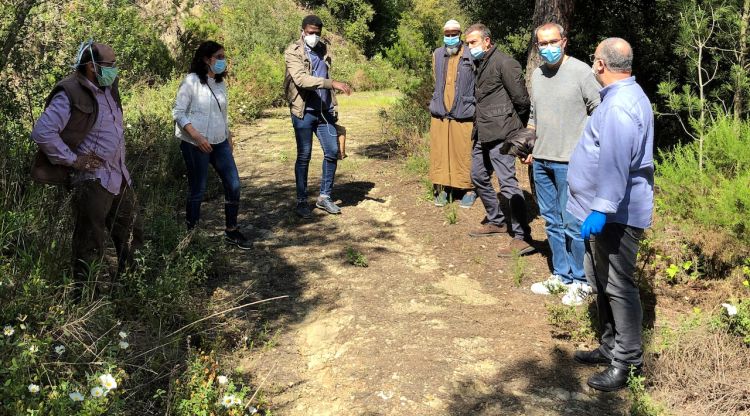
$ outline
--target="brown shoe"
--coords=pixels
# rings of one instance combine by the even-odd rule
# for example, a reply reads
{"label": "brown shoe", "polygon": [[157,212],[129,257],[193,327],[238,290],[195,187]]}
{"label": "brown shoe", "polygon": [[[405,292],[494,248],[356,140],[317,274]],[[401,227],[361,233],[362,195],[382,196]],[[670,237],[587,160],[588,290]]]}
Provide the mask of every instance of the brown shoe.
{"label": "brown shoe", "polygon": [[501,234],[506,233],[506,228],[501,226],[496,225],[491,223],[485,223],[478,228],[470,232],[469,231],[469,236],[474,237],[483,237],[497,235]]}
{"label": "brown shoe", "polygon": [[506,248],[501,248],[498,252],[498,257],[506,257],[521,256],[532,252],[536,249],[525,240],[513,239]]}

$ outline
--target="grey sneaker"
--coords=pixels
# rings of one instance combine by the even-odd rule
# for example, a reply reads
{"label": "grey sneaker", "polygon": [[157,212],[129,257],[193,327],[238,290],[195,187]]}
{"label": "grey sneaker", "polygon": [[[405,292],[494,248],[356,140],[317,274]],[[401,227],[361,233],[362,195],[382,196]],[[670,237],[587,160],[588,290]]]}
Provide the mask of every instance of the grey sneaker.
{"label": "grey sneaker", "polygon": [[448,196],[447,192],[443,191],[440,191],[435,197],[434,202],[435,206],[440,207],[441,207],[445,206],[448,202]]}
{"label": "grey sneaker", "polygon": [[475,202],[477,198],[476,192],[472,191],[468,191],[463,197],[460,201],[459,206],[461,208],[463,208],[468,209],[472,207]]}
{"label": "grey sneaker", "polygon": [[307,203],[308,202],[298,202],[295,209],[295,213],[300,217],[304,219],[311,219],[313,216],[312,211]]}
{"label": "grey sneaker", "polygon": [[319,197],[316,203],[316,207],[321,209],[331,214],[341,214],[341,209],[328,197]]}

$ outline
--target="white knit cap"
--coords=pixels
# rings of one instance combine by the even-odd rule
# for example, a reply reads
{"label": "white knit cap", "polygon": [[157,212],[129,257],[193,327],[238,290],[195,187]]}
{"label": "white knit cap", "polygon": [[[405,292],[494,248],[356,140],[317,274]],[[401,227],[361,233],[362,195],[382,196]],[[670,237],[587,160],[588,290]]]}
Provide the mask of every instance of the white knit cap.
{"label": "white knit cap", "polygon": [[458,21],[457,21],[453,19],[447,21],[444,25],[443,30],[461,30],[461,27]]}

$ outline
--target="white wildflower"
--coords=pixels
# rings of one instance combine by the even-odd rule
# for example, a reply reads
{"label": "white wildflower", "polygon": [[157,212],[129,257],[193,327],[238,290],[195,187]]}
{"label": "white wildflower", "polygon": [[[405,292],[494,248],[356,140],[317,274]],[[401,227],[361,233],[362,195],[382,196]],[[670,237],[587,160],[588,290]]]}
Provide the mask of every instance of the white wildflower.
{"label": "white wildflower", "polygon": [[222,400],[222,405],[227,408],[231,407],[234,403],[235,398],[234,397],[233,395],[225,395]]}
{"label": "white wildflower", "polygon": [[8,325],[7,325],[3,328],[3,332],[4,336],[8,337],[13,335],[15,332],[15,331],[12,326]]}
{"label": "white wildflower", "polygon": [[124,350],[128,348],[129,347],[129,343],[126,341],[120,341],[119,344],[119,348]]}
{"label": "white wildflower", "polygon": [[38,352],[38,346],[32,344],[29,348],[30,353],[32,353],[33,354]]}
{"label": "white wildflower", "polygon": [[233,405],[240,406],[242,405],[242,399],[238,397],[235,397],[233,400]]}
{"label": "white wildflower", "polygon": [[[81,392],[75,391],[71,393],[70,392],[69,396],[71,400],[75,402],[79,402],[84,401],[84,396],[80,393]],[[93,394],[93,388],[92,390],[92,396]]]}
{"label": "white wildflower", "polygon": [[221,375],[217,377],[217,380],[220,385],[224,385],[228,383],[228,378],[226,377],[227,376]]}
{"label": "white wildflower", "polygon": [[730,317],[736,315],[737,315],[738,311],[736,306],[726,303],[724,303],[720,305],[726,309],[727,313]]}
{"label": "white wildflower", "polygon": [[117,383],[114,377],[110,374],[104,374],[99,377],[99,381],[101,382],[102,386],[108,390],[112,390],[116,388],[117,388]]}
{"label": "white wildflower", "polygon": [[63,345],[58,345],[54,347],[54,352],[55,350],[56,354],[61,355],[65,352],[66,349],[65,348]]}
{"label": "white wildflower", "polygon": [[98,386],[97,386],[93,388],[92,388],[90,392],[91,396],[95,398],[99,398],[103,397],[106,393],[104,389],[102,387]]}
{"label": "white wildflower", "polygon": [[250,406],[248,409],[248,411],[250,415],[253,415],[259,412],[258,411],[254,406]]}
{"label": "white wildflower", "polygon": [[40,386],[32,383],[28,385],[28,391],[33,394],[35,394],[39,393],[40,390]]}
{"label": "white wildflower", "polygon": [[119,334],[118,334],[121,339],[124,339],[128,337],[128,334],[126,332],[122,331],[120,331]]}

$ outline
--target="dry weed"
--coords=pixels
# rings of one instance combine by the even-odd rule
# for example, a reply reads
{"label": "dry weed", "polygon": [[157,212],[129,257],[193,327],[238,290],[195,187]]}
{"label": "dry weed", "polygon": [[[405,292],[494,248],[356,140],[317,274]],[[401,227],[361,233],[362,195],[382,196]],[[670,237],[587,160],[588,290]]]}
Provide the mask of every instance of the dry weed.
{"label": "dry weed", "polygon": [[650,366],[652,371],[651,380],[654,386],[654,395],[657,400],[670,406],[678,415],[720,415],[724,416],[747,415],[750,411],[750,350],[742,344],[738,338],[722,333],[712,333],[704,325],[677,334],[674,342],[658,356],[654,358]]}

